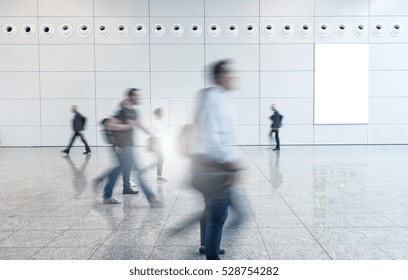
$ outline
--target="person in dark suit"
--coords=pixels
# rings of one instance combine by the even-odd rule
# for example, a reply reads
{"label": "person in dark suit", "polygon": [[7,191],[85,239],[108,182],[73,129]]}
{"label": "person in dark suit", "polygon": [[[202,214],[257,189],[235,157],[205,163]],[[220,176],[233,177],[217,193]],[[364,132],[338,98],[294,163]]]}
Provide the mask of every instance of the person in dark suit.
{"label": "person in dark suit", "polygon": [[280,150],[279,128],[281,127],[282,116],[280,114],[276,109],[275,104],[272,104],[271,107],[271,111],[272,109],[273,113],[270,117],[270,119],[272,122],[271,127],[271,131],[269,135],[270,139],[272,138],[272,134],[275,132],[276,147],[273,150],[275,151]]}
{"label": "person in dark suit", "polygon": [[69,145],[61,152],[68,154],[69,154],[71,148],[75,139],[79,136],[84,144],[85,144],[85,152],[82,154],[90,154],[91,150],[88,144],[83,136],[82,131],[84,131],[86,120],[86,118],[77,111],[77,106],[73,105],[71,109],[71,110],[75,115],[72,123],[73,125],[74,134]]}

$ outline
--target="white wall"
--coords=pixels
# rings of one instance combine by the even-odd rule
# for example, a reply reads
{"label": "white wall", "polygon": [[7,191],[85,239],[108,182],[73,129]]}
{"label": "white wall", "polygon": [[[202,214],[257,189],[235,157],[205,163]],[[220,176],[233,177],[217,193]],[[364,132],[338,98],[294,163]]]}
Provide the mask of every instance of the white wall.
{"label": "white wall", "polygon": [[[285,117],[281,135],[281,144],[408,144],[408,138],[408,11],[408,2],[403,0],[222,0],[70,0],[1,0],[0,5],[0,141],[3,146],[65,146],[70,135],[71,116],[69,109],[72,104],[77,104],[81,112],[88,117],[87,137],[91,145],[106,145],[99,132],[98,121],[115,109],[126,88],[131,87],[141,88],[144,99],[140,109],[144,120],[150,123],[151,111],[160,106],[169,114],[166,119],[170,131],[176,131],[182,121],[191,115],[194,96],[199,89],[209,84],[205,67],[216,59],[229,58],[235,59],[239,88],[231,95],[238,112],[236,125],[239,144],[268,144],[270,104],[274,102]],[[321,44],[370,44],[369,121],[367,125],[314,125],[314,45]],[[72,33],[68,38],[60,35],[60,27],[65,24],[72,27]],[[233,23],[240,30],[235,37],[227,36],[227,27]],[[322,23],[331,28],[328,36],[320,36],[318,32]],[[336,27],[343,23],[348,29],[344,36],[337,36]],[[47,25],[55,30],[52,36],[42,35],[42,29]],[[178,37],[170,32],[176,24],[185,31]],[[400,36],[390,33],[396,23],[404,30]],[[214,37],[207,32],[212,25],[217,25],[220,33]],[[194,24],[203,31],[196,36],[190,35],[190,29]],[[79,26],[87,24],[90,34],[79,35]],[[98,29],[102,24],[111,31],[105,36],[99,35]],[[353,29],[360,24],[364,26],[363,36],[357,36]],[[383,35],[375,36],[372,31],[378,24],[382,25]],[[166,31],[161,37],[154,35],[156,24]],[[28,24],[35,33],[24,36],[23,28]],[[281,31],[285,25],[290,26],[292,34],[285,36]],[[271,37],[264,33],[267,24],[274,28]],[[311,33],[304,35],[299,32],[306,23]],[[254,35],[245,35],[245,28],[251,24]],[[121,24],[125,27],[123,38],[117,29]],[[15,29],[15,35],[5,29],[11,24]]]}

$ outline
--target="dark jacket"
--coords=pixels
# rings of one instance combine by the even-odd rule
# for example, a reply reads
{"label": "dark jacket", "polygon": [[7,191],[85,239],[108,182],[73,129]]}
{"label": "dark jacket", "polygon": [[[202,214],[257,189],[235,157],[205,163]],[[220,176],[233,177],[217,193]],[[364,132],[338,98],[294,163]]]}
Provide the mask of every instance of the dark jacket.
{"label": "dark jacket", "polygon": [[75,132],[82,131],[84,130],[86,121],[86,118],[79,113],[77,111],[73,120],[73,129]]}
{"label": "dark jacket", "polygon": [[272,121],[271,128],[280,128],[281,126],[281,122],[282,118],[278,111],[274,111],[274,114],[270,116],[270,120]]}

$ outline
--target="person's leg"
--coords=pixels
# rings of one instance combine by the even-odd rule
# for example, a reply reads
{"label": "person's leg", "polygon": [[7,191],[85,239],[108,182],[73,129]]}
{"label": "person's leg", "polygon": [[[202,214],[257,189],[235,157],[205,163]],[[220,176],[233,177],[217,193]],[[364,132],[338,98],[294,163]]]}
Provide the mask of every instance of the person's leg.
{"label": "person's leg", "polygon": [[65,153],[69,153],[70,149],[72,146],[75,140],[78,135],[78,132],[75,131],[68,146],[62,151]]}
{"label": "person's leg", "polygon": [[277,128],[275,131],[275,139],[277,144],[276,147],[278,149],[280,149],[280,142],[279,135],[279,131]]}
{"label": "person's leg", "polygon": [[127,153],[129,157],[131,160],[133,168],[136,170],[137,175],[137,179],[141,188],[147,199],[150,203],[153,201],[157,201],[156,195],[154,193],[151,189],[146,183],[143,178],[142,173],[138,165],[135,160],[132,147],[128,147],[130,148],[127,151]]}
{"label": "person's leg", "polygon": [[206,204],[208,211],[208,217],[206,231],[205,245],[205,249],[207,260],[219,260],[219,253],[223,226],[227,218],[228,212],[229,200],[217,200],[209,198]]}
{"label": "person's leg", "polygon": [[91,150],[82,133],[79,132],[79,135],[82,141],[85,145],[85,149],[86,149],[85,153],[90,153],[91,151]]}
{"label": "person's leg", "polygon": [[202,215],[200,219],[200,246],[203,248],[205,248],[205,242],[206,230],[208,215],[208,210],[206,205],[203,211]]}
{"label": "person's leg", "polygon": [[123,162],[123,177],[122,175],[123,183],[123,189],[122,194],[128,195],[129,194],[138,194],[139,192],[140,191],[132,190],[131,185],[130,178],[134,163],[133,151],[131,146],[127,147],[122,148],[122,152],[123,158],[122,156]]}
{"label": "person's leg", "polygon": [[119,175],[122,170],[121,164],[113,169],[112,170],[108,176],[108,181],[103,191],[103,198],[105,199],[109,199],[112,197],[113,189],[117,180],[118,175]]}

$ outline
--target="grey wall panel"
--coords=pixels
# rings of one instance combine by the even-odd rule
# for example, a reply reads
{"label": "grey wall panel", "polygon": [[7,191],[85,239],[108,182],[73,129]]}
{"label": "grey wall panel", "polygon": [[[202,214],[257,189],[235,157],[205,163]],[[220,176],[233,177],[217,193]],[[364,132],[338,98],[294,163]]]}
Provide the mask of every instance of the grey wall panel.
{"label": "grey wall panel", "polygon": [[370,0],[360,0],[356,1],[352,0],[315,0],[315,10],[316,16],[364,16],[369,15]]}
{"label": "grey wall panel", "polygon": [[151,71],[191,71],[200,72],[204,70],[203,64],[204,58],[204,47],[200,45],[182,45],[178,46],[172,45],[151,45]]}
{"label": "grey wall panel", "polygon": [[376,15],[388,16],[403,15],[408,15],[408,2],[404,0],[389,0],[385,1],[381,0],[370,0],[370,11],[371,15],[375,16]]}
{"label": "grey wall panel", "polygon": [[110,98],[119,100],[123,98],[126,94],[126,90],[130,88],[137,88],[141,90],[142,96],[146,97],[150,97],[150,72],[96,72],[96,98]]}
{"label": "grey wall panel", "polygon": [[39,71],[38,52],[38,45],[0,45],[0,71]]}
{"label": "grey wall panel", "polygon": [[152,82],[151,97],[156,99],[158,98],[169,99],[167,98],[176,99],[190,99],[194,98],[199,91],[204,87],[204,72],[155,72],[151,74]]}
{"label": "grey wall panel", "polygon": [[94,72],[40,72],[41,80],[41,97],[44,98],[56,99],[63,98],[73,98],[84,99],[95,98],[95,76]]}
{"label": "grey wall panel", "polygon": [[39,99],[3,99],[0,103],[0,126],[36,126],[40,125],[40,103]]}
{"label": "grey wall panel", "polygon": [[284,1],[276,0],[260,0],[260,15],[263,16],[314,16],[314,0],[305,0],[301,1],[297,0],[288,0]]}
{"label": "grey wall panel", "polygon": [[368,130],[367,125],[315,125],[314,130],[314,143],[317,144],[367,144],[368,135]]}
{"label": "grey wall panel", "polygon": [[149,0],[117,0],[113,1],[109,0],[94,0],[94,6],[95,16],[149,16]]}
{"label": "grey wall panel", "polygon": [[406,53],[408,46],[407,44],[370,44],[370,70],[408,70],[408,57]]}
{"label": "grey wall panel", "polygon": [[40,67],[41,71],[94,71],[94,50],[93,46],[87,45],[40,45]]}
{"label": "grey wall panel", "polygon": [[72,0],[68,1],[62,0],[38,0],[38,6],[39,16],[93,16],[93,0]]}
{"label": "grey wall panel", "polygon": [[175,16],[204,16],[204,8],[205,0],[174,0],[170,1],[164,0],[150,0],[150,16],[166,16],[170,15]]}
{"label": "grey wall panel", "polygon": [[0,127],[0,141],[3,146],[42,146],[41,139],[41,128],[38,124],[38,126],[12,126]]}
{"label": "grey wall panel", "polygon": [[370,98],[369,103],[369,124],[395,124],[408,123],[408,113],[407,109],[408,103],[408,98]]}
{"label": "grey wall panel", "polygon": [[261,59],[260,66],[261,71],[280,70],[313,70],[314,64],[314,44],[288,44],[290,45],[282,44],[271,44],[269,45],[261,45],[260,50]]}
{"label": "grey wall panel", "polygon": [[212,63],[221,59],[231,59],[234,63],[234,69],[237,71],[259,71],[259,46],[255,45],[240,45],[206,45],[206,65],[211,67]]}
{"label": "grey wall panel", "polygon": [[370,124],[368,127],[368,144],[385,144],[383,143],[392,144],[404,144],[408,143],[408,124]]}
{"label": "grey wall panel", "polygon": [[149,47],[146,45],[96,45],[95,48],[95,65],[97,71],[149,71]]}
{"label": "grey wall panel", "polygon": [[17,1],[0,1],[0,16],[36,16],[38,15],[37,10],[37,1],[39,0],[21,0]]}
{"label": "grey wall panel", "polygon": [[314,75],[313,71],[261,71],[260,86],[261,90],[260,95],[262,97],[271,97],[269,98],[278,97],[286,98],[301,97],[306,97],[313,98],[314,90]]}
{"label": "grey wall panel", "polygon": [[39,72],[0,72],[0,99],[29,99],[34,98],[38,99],[40,97],[39,78]]}
{"label": "grey wall panel", "polygon": [[370,97],[385,97],[389,98],[402,97],[408,97],[408,71],[370,71]]}
{"label": "grey wall panel", "polygon": [[238,0],[240,1],[232,0],[226,0],[222,1],[214,0],[205,0],[205,14],[208,16],[259,16],[259,1],[245,0]]}

